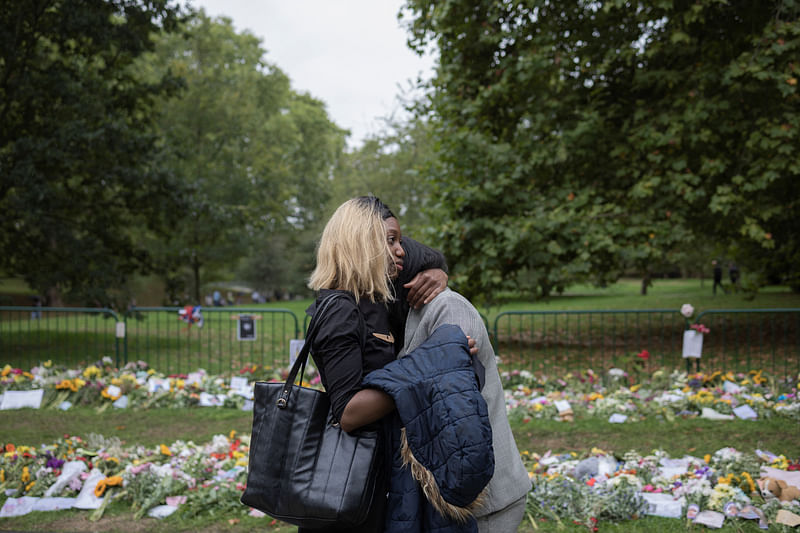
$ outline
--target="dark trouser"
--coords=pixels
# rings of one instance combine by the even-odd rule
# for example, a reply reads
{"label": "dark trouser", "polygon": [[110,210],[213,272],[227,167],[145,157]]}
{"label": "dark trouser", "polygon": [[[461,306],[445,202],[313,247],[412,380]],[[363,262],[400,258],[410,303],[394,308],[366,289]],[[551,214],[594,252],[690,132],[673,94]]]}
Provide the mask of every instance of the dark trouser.
{"label": "dark trouser", "polygon": [[723,291],[723,292],[727,293],[727,291],[720,280],[715,279],[714,281],[713,288],[713,294],[716,295],[716,290],[718,285]]}

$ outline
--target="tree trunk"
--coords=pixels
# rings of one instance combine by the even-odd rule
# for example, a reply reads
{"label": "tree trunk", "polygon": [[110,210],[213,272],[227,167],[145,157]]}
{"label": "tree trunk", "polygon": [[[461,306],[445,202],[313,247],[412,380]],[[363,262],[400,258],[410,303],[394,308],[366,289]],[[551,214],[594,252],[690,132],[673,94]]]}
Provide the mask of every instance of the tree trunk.
{"label": "tree trunk", "polygon": [[650,273],[648,271],[643,278],[642,280],[641,291],[641,295],[647,295],[647,289],[648,287],[651,283]]}

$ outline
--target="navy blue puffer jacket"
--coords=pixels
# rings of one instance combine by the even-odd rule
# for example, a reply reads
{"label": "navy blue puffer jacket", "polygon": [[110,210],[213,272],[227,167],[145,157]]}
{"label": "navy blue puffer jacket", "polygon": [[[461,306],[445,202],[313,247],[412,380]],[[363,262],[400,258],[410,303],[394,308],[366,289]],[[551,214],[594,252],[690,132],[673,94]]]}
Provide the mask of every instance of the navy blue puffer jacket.
{"label": "navy blue puffer jacket", "polygon": [[453,325],[442,325],[412,353],[366,375],[363,386],[383,390],[394,398],[397,408],[397,420],[393,442],[393,461],[385,532],[426,532],[449,533],[478,531],[472,512],[479,503],[479,496],[493,475],[494,461],[491,430],[486,403],[480,393],[466,338],[461,329]]}

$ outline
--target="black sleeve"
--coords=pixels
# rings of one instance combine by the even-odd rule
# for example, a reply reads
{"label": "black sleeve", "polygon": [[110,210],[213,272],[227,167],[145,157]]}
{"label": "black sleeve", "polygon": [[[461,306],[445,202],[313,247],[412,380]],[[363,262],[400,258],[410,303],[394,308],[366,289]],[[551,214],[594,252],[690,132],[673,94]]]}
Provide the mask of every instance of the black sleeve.
{"label": "black sleeve", "polygon": [[442,269],[443,271],[448,272],[446,261],[444,255],[440,252],[421,243],[409,237],[404,236],[402,239],[402,246],[405,252],[405,256],[403,262],[403,270],[398,277],[398,281],[400,285],[407,283],[416,275],[422,271],[434,268]]}
{"label": "black sleeve", "polygon": [[410,308],[407,299],[409,290],[402,286],[422,271],[434,268],[438,268],[448,272],[445,258],[442,253],[408,237],[403,236],[402,243],[405,254],[403,265],[403,270],[393,283],[395,298],[389,305],[389,318],[390,328],[395,338],[395,351],[398,355],[404,343],[404,332],[407,316]]}
{"label": "black sleeve", "polygon": [[362,358],[362,326],[360,313],[354,302],[347,298],[337,298],[319,318],[318,330],[311,346],[313,358],[319,370],[321,380],[329,396],[333,413],[337,420],[340,420],[345,407],[352,397],[361,389],[363,363]]}

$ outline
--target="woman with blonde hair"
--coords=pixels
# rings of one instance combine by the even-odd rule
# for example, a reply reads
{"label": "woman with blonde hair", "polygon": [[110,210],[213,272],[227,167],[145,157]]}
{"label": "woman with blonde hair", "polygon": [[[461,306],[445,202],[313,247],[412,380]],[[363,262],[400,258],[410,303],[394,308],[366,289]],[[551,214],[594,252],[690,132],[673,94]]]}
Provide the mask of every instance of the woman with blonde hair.
{"label": "woman with blonde hair", "polygon": [[[324,312],[316,317],[317,333],[311,341],[311,353],[330,401],[332,413],[345,431],[351,432],[361,428],[377,430],[384,436],[382,444],[384,463],[368,517],[358,528],[347,531],[380,533],[385,530],[385,516],[394,456],[393,442],[395,402],[390,395],[377,388],[363,388],[364,377],[396,359],[395,335],[391,328],[390,307],[396,314],[399,302],[394,291],[400,292],[402,298],[408,297],[410,286],[417,289],[417,299],[421,304],[441,290],[441,276],[447,277],[442,270],[421,278],[416,274],[445,266],[442,254],[410,239],[404,241],[395,217],[384,203],[369,195],[347,201],[336,210],[325,226],[317,250],[317,264],[309,280],[309,287],[318,292],[318,298],[306,312],[314,317],[325,299]],[[324,531],[345,531],[332,527]]]}
{"label": "woman with blonde hair", "polygon": [[[384,418],[396,408],[390,396],[382,391],[361,388],[363,376],[395,359],[395,349],[390,329],[386,304],[394,299],[390,276],[397,271],[395,260],[387,241],[385,228],[375,201],[368,196],[347,201],[336,210],[324,228],[317,250],[317,264],[309,280],[309,287],[318,292],[318,299],[307,311],[312,317],[324,299],[333,297],[324,314],[318,317],[318,331],[311,344],[311,352],[330,400],[332,412],[344,430],[350,432],[365,426],[381,429],[381,434],[388,434],[388,421]],[[368,517],[358,529],[349,531],[379,532],[383,530],[388,465],[385,465]]]}

